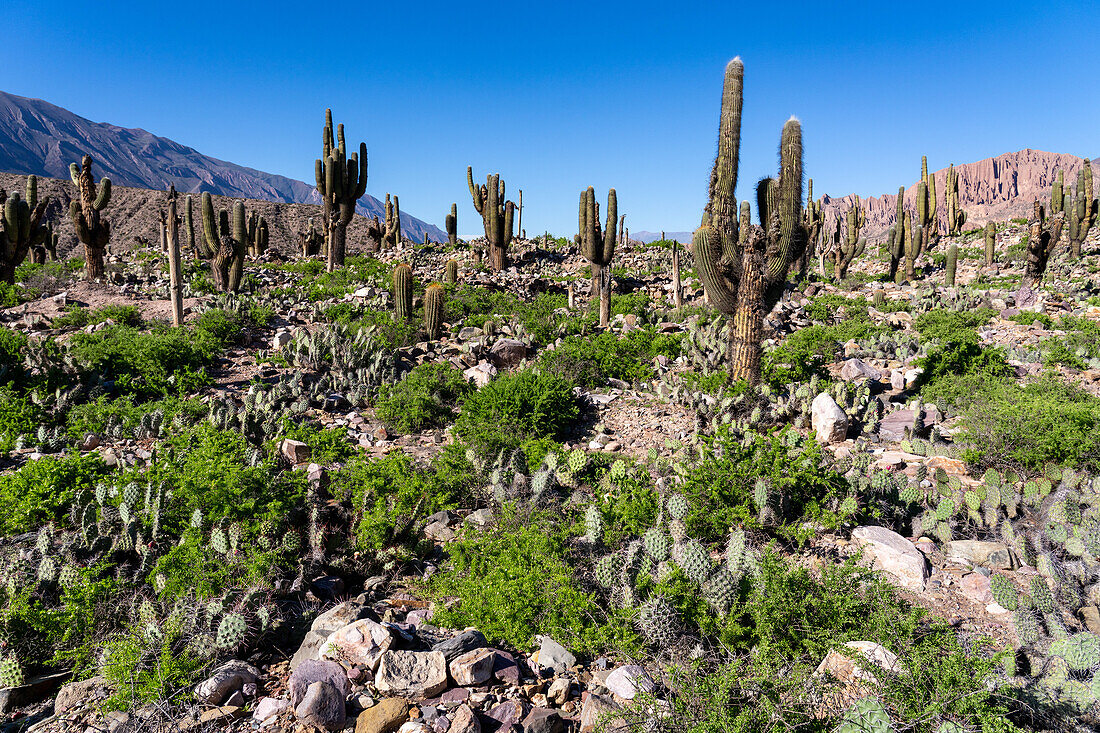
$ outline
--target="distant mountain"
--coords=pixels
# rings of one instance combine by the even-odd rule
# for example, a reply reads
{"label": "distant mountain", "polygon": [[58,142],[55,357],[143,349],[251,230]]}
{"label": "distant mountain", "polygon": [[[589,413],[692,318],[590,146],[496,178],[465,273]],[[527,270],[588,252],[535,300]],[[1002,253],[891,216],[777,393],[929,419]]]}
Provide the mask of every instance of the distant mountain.
{"label": "distant mountain", "polygon": [[[207,192],[218,195],[283,203],[321,204],[316,188],[304,182],[242,166],[205,155],[194,149],[140,129],[128,129],[105,123],[95,123],[48,102],[0,92],[0,172],[69,179],[68,165],[88,153],[94,158],[96,176],[107,175],[117,186],[164,191],[173,183],[182,194]],[[422,241],[425,234],[434,241],[445,241],[446,235],[442,230],[402,211],[402,231],[408,237]],[[357,204],[357,212],[365,216],[384,216],[384,204],[366,194]]]}
{"label": "distant mountain", "polygon": [[[648,243],[661,240],[661,233],[657,232],[639,231],[640,232],[630,231],[630,239]],[[665,239],[677,241],[681,243],[688,243],[692,241],[692,232],[664,232]]]}
{"label": "distant mountain", "polygon": [[[990,220],[1003,221],[1017,217],[1030,218],[1035,198],[1047,205],[1050,198],[1050,189],[1058,169],[1063,170],[1066,187],[1072,192],[1083,158],[1070,155],[1026,149],[974,162],[954,166],[959,178],[960,207],[968,214],[963,230],[978,228]],[[861,199],[861,207],[867,211],[867,221],[862,233],[867,237],[881,239],[886,230],[896,224],[897,193]],[[839,197],[822,196],[827,222],[845,214],[854,204],[855,195]],[[935,172],[937,199],[937,211],[941,232],[946,230],[946,214],[945,197],[947,167]],[[915,211],[918,182],[912,182],[905,191],[905,209]],[[1100,160],[1092,159],[1091,166],[1094,177],[1100,176]],[[919,172],[919,161],[915,161],[915,172]],[[1094,183],[1094,190],[1100,190],[1100,186]]]}

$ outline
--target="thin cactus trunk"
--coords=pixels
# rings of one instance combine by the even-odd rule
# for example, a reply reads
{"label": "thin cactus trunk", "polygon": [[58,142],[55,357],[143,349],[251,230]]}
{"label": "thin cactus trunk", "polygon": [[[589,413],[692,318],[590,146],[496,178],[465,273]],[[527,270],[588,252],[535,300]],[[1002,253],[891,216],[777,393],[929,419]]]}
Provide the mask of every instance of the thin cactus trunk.
{"label": "thin cactus trunk", "polygon": [[180,261],[179,220],[177,213],[176,192],[173,185],[169,190],[169,199],[166,225],[165,229],[169,263],[170,285],[169,289],[172,309],[173,326],[180,327],[184,320]]}
{"label": "thin cactus trunk", "polygon": [[734,380],[744,380],[751,384],[759,383],[761,371],[761,345],[763,334],[765,280],[762,243],[758,237],[752,241],[746,241],[741,253],[742,270],[737,301],[730,325],[730,363],[731,375]]}
{"label": "thin cactus trunk", "polygon": [[609,268],[605,267],[601,269],[600,305],[599,303],[600,325],[603,329],[609,327],[611,306],[611,273]]}
{"label": "thin cactus trunk", "polygon": [[523,236],[522,220],[523,202],[523,193],[522,189],[518,189],[518,202],[517,209],[518,207],[517,222],[517,231],[518,235],[522,240]]}

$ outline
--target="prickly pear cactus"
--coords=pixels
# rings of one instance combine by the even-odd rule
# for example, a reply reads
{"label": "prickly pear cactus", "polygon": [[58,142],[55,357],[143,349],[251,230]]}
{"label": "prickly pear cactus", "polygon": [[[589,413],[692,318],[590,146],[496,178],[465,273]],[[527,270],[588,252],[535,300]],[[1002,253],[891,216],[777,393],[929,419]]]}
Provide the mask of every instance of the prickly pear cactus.
{"label": "prickly pear cactus", "polygon": [[233,649],[239,647],[243,643],[248,630],[244,617],[237,613],[229,613],[224,616],[218,626],[215,644],[219,649]]}
{"label": "prickly pear cactus", "polygon": [[653,595],[639,608],[638,625],[643,635],[649,643],[657,647],[666,647],[675,641],[679,634],[679,621],[677,612],[669,600],[659,595]]}
{"label": "prickly pear cactus", "polygon": [[0,687],[5,688],[18,687],[24,684],[24,676],[22,668],[17,659],[13,655],[9,655],[0,660]]}
{"label": "prickly pear cactus", "polygon": [[671,549],[671,541],[668,535],[664,531],[657,527],[652,527],[647,531],[643,537],[643,542],[647,555],[657,562],[662,562],[668,559]]}
{"label": "prickly pear cactus", "polygon": [[1002,574],[994,573],[990,580],[991,591],[994,601],[1004,608],[1011,611],[1016,610],[1019,602],[1018,592],[1010,579]]}
{"label": "prickly pear cactus", "polygon": [[868,697],[858,701],[851,706],[845,714],[835,733],[889,733],[893,731],[890,718],[882,704],[877,698]]}

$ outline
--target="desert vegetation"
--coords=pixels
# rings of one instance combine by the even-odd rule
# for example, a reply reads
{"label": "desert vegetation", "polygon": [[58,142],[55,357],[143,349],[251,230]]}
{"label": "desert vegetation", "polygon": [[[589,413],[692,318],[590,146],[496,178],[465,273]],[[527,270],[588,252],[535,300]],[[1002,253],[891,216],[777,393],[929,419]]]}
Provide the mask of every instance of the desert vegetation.
{"label": "desert vegetation", "polygon": [[969,222],[953,165],[938,185],[924,158],[914,198],[900,187],[888,231],[870,233],[867,201],[836,212],[804,182],[801,122],[793,117],[778,130],[779,172],[757,183],[754,201],[736,201],[745,67],[738,58],[725,67],[708,201],[691,242],[631,240],[617,190],[581,189],[577,231],[529,237],[498,173],[466,184],[485,236],[463,242],[452,203],[443,243],[403,237],[399,197],[386,193],[384,219],[355,213],[367,184],[367,143],[348,155],[343,128],[326,112],[315,180],[322,204],[295,210],[294,240],[282,243],[259,202],[157,192],[148,240],[117,243],[110,177],[96,177],[91,156],[72,163],[68,213],[77,239],[60,243],[34,175],[0,197],[0,600],[0,706],[15,730],[355,730],[360,733],[513,730],[992,732],[1100,726],[1100,306],[1092,165],[1083,160],[1072,188],[1061,171],[1024,220]]}

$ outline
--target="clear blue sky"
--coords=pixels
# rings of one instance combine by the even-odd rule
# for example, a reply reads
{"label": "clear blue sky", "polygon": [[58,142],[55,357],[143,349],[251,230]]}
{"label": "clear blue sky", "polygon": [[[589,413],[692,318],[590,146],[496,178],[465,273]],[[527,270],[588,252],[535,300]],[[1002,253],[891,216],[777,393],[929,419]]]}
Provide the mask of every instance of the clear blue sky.
{"label": "clear blue sky", "polygon": [[774,172],[780,127],[792,113],[803,121],[806,175],[815,179],[815,194],[883,194],[915,180],[923,153],[934,169],[1028,147],[1087,156],[1100,155],[1096,38],[1100,38],[1100,11],[1095,0],[804,3],[488,2],[171,2],[4,0],[0,5],[0,89],[56,103],[92,120],[144,128],[219,158],[312,182],[326,105],[346,128],[349,144],[368,143],[370,194],[399,193],[403,210],[440,225],[452,202],[458,202],[461,234],[480,232],[464,179],[467,164],[479,176],[499,171],[512,194],[523,188],[525,229],[571,235],[576,228],[577,198],[584,186],[595,185],[601,201],[614,186],[631,230],[689,230],[697,226],[715,148],[722,72],[727,59],[740,54],[746,67],[739,192],[743,198],[758,177]]}

